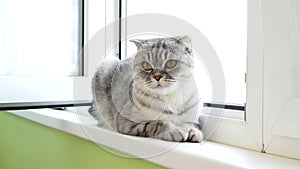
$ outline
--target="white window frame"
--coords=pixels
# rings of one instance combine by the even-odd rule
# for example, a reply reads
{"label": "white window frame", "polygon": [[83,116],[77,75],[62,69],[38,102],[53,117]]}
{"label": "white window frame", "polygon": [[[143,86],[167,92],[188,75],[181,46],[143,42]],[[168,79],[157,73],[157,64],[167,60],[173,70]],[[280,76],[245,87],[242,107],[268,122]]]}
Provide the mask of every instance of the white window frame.
{"label": "white window frame", "polygon": [[263,151],[263,135],[262,131],[263,127],[263,117],[262,119],[263,111],[263,36],[261,12],[261,7],[260,0],[248,0],[248,29],[247,66],[246,87],[247,91],[246,96],[246,108],[245,121],[235,120],[234,119],[222,118],[219,125],[214,134],[211,140],[217,142],[219,142],[227,144],[259,151]]}
{"label": "white window frame", "polygon": [[[83,76],[70,77],[64,76],[3,76],[5,75],[0,76],[0,85],[1,83],[0,92],[0,108],[7,107],[29,106],[46,105],[56,105],[65,104],[66,102],[70,103],[78,100],[82,101],[86,100],[90,100],[91,95],[86,94],[82,95],[82,97],[74,100],[74,96],[73,91],[75,90],[73,86],[74,82],[80,84],[84,84],[90,87],[90,83],[86,83],[90,78],[87,73],[87,66],[86,59],[84,56],[84,65]],[[87,1],[83,0],[84,13],[83,24],[84,33],[83,45],[86,44],[87,31],[86,26],[87,20],[86,16],[87,9],[86,2]],[[53,65],[52,69],[55,69],[55,65]]]}
{"label": "white window frame", "polygon": [[300,14],[299,12],[300,4],[298,0],[263,0],[262,5],[263,11],[262,15],[263,19],[264,43],[264,100],[263,98],[264,108],[263,112],[264,124],[263,128],[264,136],[264,149],[266,153],[270,153],[297,159],[300,159],[300,153],[299,149],[300,143],[299,127],[300,129],[299,118],[300,103],[299,90],[299,66],[300,44],[299,24]]}
{"label": "white window frame", "polygon": [[[118,19],[116,8],[117,10],[118,0],[109,1],[111,0],[100,1],[96,0],[83,0],[84,14],[83,22],[84,36],[83,43],[84,47],[82,51],[83,55],[83,75],[74,77],[60,76],[0,76],[0,110],[20,109],[25,108],[54,106],[65,105],[87,105],[92,101],[91,84],[92,78],[99,62],[100,56],[97,56],[97,51],[95,52],[95,48],[91,49],[89,43],[97,33],[104,30],[106,25]],[[117,37],[117,27],[112,30],[114,31],[107,32],[105,31],[105,38],[101,39],[102,46],[105,46],[105,51],[110,50],[113,55],[117,55],[117,49],[106,49],[109,45],[106,43],[116,41]],[[55,69],[54,65],[53,69]]]}

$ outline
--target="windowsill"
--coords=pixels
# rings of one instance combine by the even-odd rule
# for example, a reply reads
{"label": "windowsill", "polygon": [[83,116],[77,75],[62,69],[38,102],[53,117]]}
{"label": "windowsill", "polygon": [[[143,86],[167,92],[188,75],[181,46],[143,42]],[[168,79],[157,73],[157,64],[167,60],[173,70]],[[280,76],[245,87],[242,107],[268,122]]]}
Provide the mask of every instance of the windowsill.
{"label": "windowsill", "polygon": [[225,145],[208,141],[200,144],[194,143],[173,143],[154,139],[128,136],[97,127],[97,122],[89,115],[78,114],[62,111],[45,109],[10,111],[11,113],[39,123],[77,136],[96,143],[133,156],[142,158],[151,162],[170,168],[253,168],[270,168],[274,169],[289,168],[300,168],[300,161],[277,156],[252,151],[240,148]]}

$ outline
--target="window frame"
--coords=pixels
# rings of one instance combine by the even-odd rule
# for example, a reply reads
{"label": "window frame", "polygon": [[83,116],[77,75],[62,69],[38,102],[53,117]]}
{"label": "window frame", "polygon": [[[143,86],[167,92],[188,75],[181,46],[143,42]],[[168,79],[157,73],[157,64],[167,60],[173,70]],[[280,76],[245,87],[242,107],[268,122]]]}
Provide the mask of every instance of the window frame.
{"label": "window frame", "polygon": [[[81,61],[82,75],[74,77],[46,76],[0,76],[0,84],[7,87],[0,88],[0,110],[10,110],[31,109],[59,107],[87,106],[91,105],[92,95],[91,88],[92,78],[97,68],[100,59],[97,52],[92,46],[91,49],[89,44],[98,33],[105,30],[105,37],[101,41],[105,47],[105,52],[110,51],[112,56],[118,56],[118,47],[110,48],[112,42],[117,42],[118,25],[112,24],[118,20],[118,6],[119,1],[117,0],[108,1],[108,0],[103,1],[93,0],[88,1],[86,0],[79,0],[82,4],[82,8],[81,12],[82,16],[81,32],[83,37],[81,38],[82,48],[80,53],[83,59]],[[14,90],[19,89],[18,84],[27,84],[24,86],[29,86],[16,91]],[[106,31],[107,25],[110,25],[114,28],[110,31]],[[44,89],[46,85],[48,89]]]}
{"label": "window frame", "polygon": [[87,68],[87,59],[84,54],[83,48],[87,41],[87,28],[86,30],[87,17],[86,12],[87,2],[84,0],[78,0],[79,5],[79,9],[78,13],[79,17],[79,42],[78,46],[79,66],[80,68],[79,75],[74,77],[70,76],[10,76],[0,75],[0,83],[2,87],[0,89],[0,109],[2,110],[38,107],[52,107],[53,105],[58,106],[65,106],[71,104],[75,105],[85,103],[90,100],[91,96],[87,94],[80,96],[80,99],[74,99],[74,83],[78,83],[90,86],[87,82],[91,79],[88,75]]}
{"label": "window frame", "polygon": [[297,65],[299,62],[300,46],[299,35],[300,3],[296,0],[278,0],[276,1],[262,1],[262,11],[264,38],[264,96],[263,100],[264,106],[263,114],[264,120],[263,128],[264,136],[264,151],[267,153],[289,157],[289,158],[300,159],[300,152],[298,147],[300,146],[300,139],[299,130],[300,126],[298,121],[299,117],[300,104],[299,87],[299,66]]}
{"label": "window frame", "polygon": [[263,117],[262,119],[263,111],[263,104],[262,100],[263,96],[263,39],[261,11],[261,5],[259,0],[248,0],[248,12],[247,53],[247,57],[246,96],[246,106],[245,121],[231,119],[229,118],[221,118],[219,125],[211,139],[213,141],[250,149],[258,151],[264,151],[263,142],[263,135],[262,131]]}

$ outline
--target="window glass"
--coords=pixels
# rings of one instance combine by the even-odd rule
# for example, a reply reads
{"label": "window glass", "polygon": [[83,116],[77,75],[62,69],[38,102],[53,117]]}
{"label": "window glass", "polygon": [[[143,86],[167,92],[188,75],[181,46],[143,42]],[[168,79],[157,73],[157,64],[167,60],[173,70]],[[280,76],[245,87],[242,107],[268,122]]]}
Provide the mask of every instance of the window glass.
{"label": "window glass", "polygon": [[33,75],[66,76],[76,76],[81,75],[80,57],[78,56],[82,38],[81,30],[80,13],[81,12],[79,0],[53,0],[49,1],[45,0],[0,0],[0,7],[0,75],[4,75],[8,76],[13,75]]}
{"label": "window glass", "polygon": [[[216,51],[223,68],[226,86],[226,104],[236,104],[243,105],[246,101],[246,88],[245,77],[246,67],[247,45],[247,0],[229,0],[225,1],[221,0],[187,0],[183,1],[179,0],[153,0],[149,1],[131,0],[127,0],[127,16],[146,13],[160,13],[174,16],[184,20],[190,23],[199,29],[208,39]],[[196,60],[197,65],[195,70],[196,80],[198,84],[198,89],[204,102],[213,102],[210,80],[205,70],[205,65],[201,64],[200,60]],[[135,47],[133,43],[128,42],[127,56],[131,56],[135,51]],[[157,37],[157,35],[143,35],[135,38],[150,38]]]}

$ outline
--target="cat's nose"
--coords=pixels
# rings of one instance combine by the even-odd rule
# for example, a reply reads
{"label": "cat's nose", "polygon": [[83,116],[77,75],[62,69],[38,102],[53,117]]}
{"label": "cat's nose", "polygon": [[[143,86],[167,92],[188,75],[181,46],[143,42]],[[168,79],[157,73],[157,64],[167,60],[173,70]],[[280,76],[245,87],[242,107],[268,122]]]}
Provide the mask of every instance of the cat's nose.
{"label": "cat's nose", "polygon": [[152,77],[158,81],[163,77],[160,75],[156,75]]}

